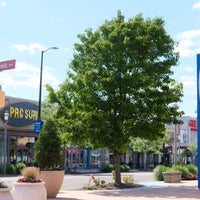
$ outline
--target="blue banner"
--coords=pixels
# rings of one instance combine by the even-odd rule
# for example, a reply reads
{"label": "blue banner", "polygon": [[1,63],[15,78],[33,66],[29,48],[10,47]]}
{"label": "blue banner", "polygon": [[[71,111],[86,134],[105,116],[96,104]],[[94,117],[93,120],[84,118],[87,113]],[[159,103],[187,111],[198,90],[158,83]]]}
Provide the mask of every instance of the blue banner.
{"label": "blue banner", "polygon": [[34,122],[34,133],[39,134],[41,130],[43,125],[43,121],[42,120],[38,120]]}

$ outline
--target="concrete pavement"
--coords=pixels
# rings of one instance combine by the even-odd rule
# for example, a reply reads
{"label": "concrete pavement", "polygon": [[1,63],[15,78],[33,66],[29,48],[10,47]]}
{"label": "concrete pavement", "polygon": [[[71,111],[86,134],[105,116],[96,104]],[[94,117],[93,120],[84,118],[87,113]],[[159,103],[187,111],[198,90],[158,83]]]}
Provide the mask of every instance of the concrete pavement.
{"label": "concrete pavement", "polygon": [[[152,172],[133,172],[132,174],[134,178],[134,182],[145,186],[137,188],[132,189],[114,190],[99,190],[93,191],[80,189],[88,184],[91,175],[87,174],[65,175],[63,183],[61,189],[56,198],[51,198],[47,200],[112,200],[130,200],[134,199],[141,200],[148,200],[152,199],[159,200],[173,200],[177,199],[184,200],[192,199],[190,200],[200,199],[200,191],[197,187],[197,181],[181,181],[181,183],[165,183],[162,181],[154,181],[153,174]],[[15,177],[0,177],[0,181],[3,181],[11,187],[18,177],[14,176]],[[105,180],[109,182],[112,181],[111,174],[103,174],[94,174],[94,176],[100,178],[101,180]]]}
{"label": "concrete pavement", "polygon": [[173,200],[178,199],[183,200],[187,200],[192,199],[190,200],[200,199],[200,192],[197,188],[197,181],[183,181],[180,183],[169,183],[171,184],[163,183],[163,185],[158,184],[157,186],[154,182],[154,185],[149,184],[146,186],[138,188],[132,189],[119,190],[89,191],[78,190],[60,191],[56,198],[54,199],[48,199],[51,200],[112,200],[131,200],[135,199],[140,200],[149,200],[153,199],[158,200],[168,200],[166,199]]}
{"label": "concrete pavement", "polygon": [[[145,186],[137,188],[132,189],[114,190],[101,190],[96,191],[82,190],[80,188],[72,189],[67,188],[65,184],[69,184],[73,179],[76,183],[76,177],[80,183],[82,179],[82,187],[86,184],[89,177],[88,175],[78,176],[66,176],[63,186],[61,190],[55,199],[48,199],[51,200],[111,200],[109,199],[116,200],[131,200],[135,199],[140,200],[149,200],[153,199],[158,200],[173,200],[177,199],[184,200],[192,199],[190,200],[200,199],[200,191],[197,187],[198,183],[197,181],[181,181],[181,183],[165,183],[162,181],[154,181],[153,172],[133,172],[132,174],[134,178],[134,182]],[[94,174],[94,176],[98,177],[104,180],[110,181],[110,174]],[[71,177],[71,181],[69,181]]]}

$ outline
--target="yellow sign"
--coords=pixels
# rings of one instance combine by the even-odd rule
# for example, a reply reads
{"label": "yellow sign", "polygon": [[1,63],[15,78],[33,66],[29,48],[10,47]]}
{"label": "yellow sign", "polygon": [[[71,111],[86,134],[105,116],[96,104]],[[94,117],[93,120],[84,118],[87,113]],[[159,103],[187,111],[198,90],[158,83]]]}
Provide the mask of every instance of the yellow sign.
{"label": "yellow sign", "polygon": [[22,119],[24,118],[25,119],[33,120],[37,120],[38,112],[38,111],[30,109],[18,108],[10,106],[10,111],[9,109],[10,118],[14,118],[12,117]]}
{"label": "yellow sign", "polygon": [[38,107],[37,105],[30,102],[19,102],[11,104],[4,108],[3,113],[2,111],[2,116],[4,116],[4,112],[6,112],[6,110],[9,114],[8,124],[12,126],[25,126],[33,124],[37,120],[38,116]]}

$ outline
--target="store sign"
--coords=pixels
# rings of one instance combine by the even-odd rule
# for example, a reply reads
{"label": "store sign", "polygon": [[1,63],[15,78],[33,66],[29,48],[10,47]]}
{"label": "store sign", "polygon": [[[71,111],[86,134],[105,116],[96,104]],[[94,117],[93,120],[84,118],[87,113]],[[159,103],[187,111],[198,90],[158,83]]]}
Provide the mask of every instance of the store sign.
{"label": "store sign", "polygon": [[4,121],[4,113],[7,111],[9,114],[8,124],[14,126],[25,126],[29,125],[34,124],[35,120],[37,120],[38,114],[38,106],[35,104],[27,102],[19,102],[10,105],[3,109],[2,116],[1,116]]}
{"label": "store sign", "polygon": [[16,60],[6,60],[8,61],[4,61],[0,62],[0,71],[14,69],[15,67]]}
{"label": "store sign", "polygon": [[191,131],[197,131],[197,120],[191,119],[189,121],[189,126]]}

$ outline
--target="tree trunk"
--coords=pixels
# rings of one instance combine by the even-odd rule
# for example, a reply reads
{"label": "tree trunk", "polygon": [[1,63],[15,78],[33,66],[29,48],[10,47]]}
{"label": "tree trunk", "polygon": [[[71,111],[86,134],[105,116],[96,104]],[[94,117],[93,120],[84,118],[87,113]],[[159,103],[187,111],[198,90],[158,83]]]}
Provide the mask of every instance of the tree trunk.
{"label": "tree trunk", "polygon": [[121,177],[120,162],[120,152],[116,150],[114,152],[114,158],[115,172],[115,183],[116,185],[120,185],[121,183]]}

